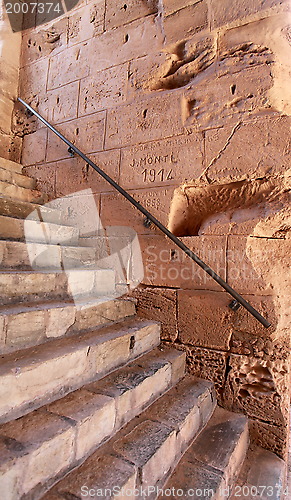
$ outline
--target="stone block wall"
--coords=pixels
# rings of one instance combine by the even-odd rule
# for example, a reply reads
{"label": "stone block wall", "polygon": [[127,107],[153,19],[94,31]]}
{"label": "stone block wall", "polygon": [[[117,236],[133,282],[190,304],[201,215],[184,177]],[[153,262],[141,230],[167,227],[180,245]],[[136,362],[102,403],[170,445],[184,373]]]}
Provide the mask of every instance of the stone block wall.
{"label": "stone block wall", "polygon": [[[286,260],[290,249],[290,214],[288,210],[290,183],[290,72],[290,1],[246,0],[234,3],[229,0],[160,0],[126,1],[99,0],[80,3],[71,13],[50,24],[23,33],[20,79],[20,96],[25,99],[166,225],[168,221],[172,197],[194,188],[188,215],[199,220],[197,232],[181,235],[186,244],[192,249],[272,322],[268,331],[242,308],[236,313],[227,307],[231,298],[212,280],[152,226],[147,226],[142,215],[77,158],[71,158],[65,145],[34,118],[28,117],[20,106],[15,109],[14,128],[17,137],[23,137],[22,161],[26,172],[37,179],[39,187],[55,199],[91,187],[104,225],[130,226],[139,233],[145,272],[142,285],[133,292],[138,302],[139,315],[163,322],[163,340],[187,352],[189,371],[215,382],[220,404],[232,410],[246,413],[250,417],[253,440],[282,456],[286,453],[290,378],[289,356],[290,350],[290,271]],[[246,198],[236,191],[236,181],[251,186]],[[269,187],[258,195],[254,185],[260,185],[262,179]],[[179,215],[171,205],[174,219]]]}
{"label": "stone block wall", "polygon": [[0,157],[16,161],[19,161],[21,150],[21,139],[12,133],[12,118],[15,100],[17,96],[21,45],[21,33],[13,33],[2,1],[0,3],[0,114],[1,118],[0,127]]}

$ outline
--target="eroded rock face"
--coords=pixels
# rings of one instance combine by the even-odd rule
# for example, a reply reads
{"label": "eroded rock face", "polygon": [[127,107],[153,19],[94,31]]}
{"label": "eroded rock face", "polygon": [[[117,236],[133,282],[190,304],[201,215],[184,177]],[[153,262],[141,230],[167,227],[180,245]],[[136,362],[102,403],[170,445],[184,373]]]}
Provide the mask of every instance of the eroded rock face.
{"label": "eroded rock face", "polygon": [[[20,81],[20,94],[72,141],[166,225],[170,213],[169,227],[269,320],[272,324],[268,331],[242,308],[235,313],[228,308],[230,298],[193,263],[183,259],[176,247],[162,237],[153,226],[146,225],[143,217],[76,158],[70,158],[67,148],[33,118],[26,115],[20,107],[16,107],[14,121],[16,147],[23,138],[22,160],[26,169],[50,195],[60,196],[91,187],[104,225],[127,225],[135,229],[140,236],[145,273],[141,289],[134,291],[140,315],[163,322],[163,339],[186,352],[189,370],[196,375],[214,381],[220,404],[248,415],[251,419],[252,439],[283,456],[286,450],[287,431],[288,379],[290,344],[290,281],[287,257],[290,253],[290,178],[288,174],[291,165],[290,116],[291,112],[290,1],[280,0],[231,2],[227,0],[160,0],[113,2],[98,1],[82,3],[68,15],[24,34]],[[0,136],[0,147],[7,148],[7,141]]]}

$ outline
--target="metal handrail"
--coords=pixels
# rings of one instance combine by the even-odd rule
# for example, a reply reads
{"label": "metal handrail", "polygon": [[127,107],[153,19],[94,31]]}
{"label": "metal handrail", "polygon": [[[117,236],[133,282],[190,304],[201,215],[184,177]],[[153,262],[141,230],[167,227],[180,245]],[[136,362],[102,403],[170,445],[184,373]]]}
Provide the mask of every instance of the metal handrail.
{"label": "metal handrail", "polygon": [[265,318],[255,309],[238,293],[230,286],[213,270],[206,264],[190,249],[147,210],[138,202],[125,190],[118,184],[99,167],[58,131],[44,118],[28,104],[20,98],[17,99],[33,114],[39,119],[53,132],[63,141],[67,144],[71,153],[73,152],[80,156],[80,157],[96,171],[112,186],[120,193],[150,221],[157,227],[172,241],[209,275],[225,290],[236,300],[231,302],[230,307],[236,311],[241,304],[246,309],[262,324],[267,328],[271,326],[268,320]]}

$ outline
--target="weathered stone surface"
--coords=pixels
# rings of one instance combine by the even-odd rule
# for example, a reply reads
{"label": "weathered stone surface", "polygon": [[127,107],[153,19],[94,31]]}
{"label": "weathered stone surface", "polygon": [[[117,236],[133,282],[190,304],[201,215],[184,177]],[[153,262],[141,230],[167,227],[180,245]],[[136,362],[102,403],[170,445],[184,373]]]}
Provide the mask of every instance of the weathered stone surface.
{"label": "weathered stone surface", "polygon": [[146,187],[176,185],[187,180],[199,177],[202,172],[202,149],[203,147],[202,136],[193,133],[188,135],[183,135],[170,139],[152,142],[128,148],[122,150],[121,161],[121,183],[125,188],[134,186],[144,188]]}
{"label": "weathered stone surface", "polygon": [[76,313],[75,329],[80,330],[92,328],[97,325],[103,324],[107,322],[112,322],[120,320],[128,316],[133,316],[135,313],[135,305],[132,301],[126,300],[112,300],[97,299],[90,301],[84,301],[84,306],[80,305]]}
{"label": "weathered stone surface", "polygon": [[[191,441],[201,429],[205,422],[209,417],[215,406],[215,401],[212,401],[209,390],[211,386],[210,382],[200,381],[197,379],[187,377],[176,387],[169,391],[163,398],[163,404],[158,400],[145,412],[144,417],[154,420],[175,428],[177,432],[177,456],[184,451]],[[205,400],[207,399],[210,410],[206,411]],[[205,415],[201,415],[203,407]],[[201,406],[204,401],[204,407]]]}
{"label": "weathered stone surface", "polygon": [[39,210],[43,221],[57,224],[61,223],[62,215],[58,210],[50,209],[45,206],[42,206],[18,200],[14,200],[2,197],[0,197],[0,211],[1,215],[19,218],[22,219],[26,218],[31,212],[35,210]]}
{"label": "weathered stone surface", "polygon": [[232,330],[232,311],[228,308],[229,298],[225,293],[219,292],[188,291],[180,290],[178,293],[178,323],[179,339],[183,344],[208,348],[228,351]]}
{"label": "weathered stone surface", "polygon": [[198,3],[197,0],[163,0],[164,12],[166,16],[191,5]]}
{"label": "weathered stone surface", "polygon": [[20,96],[24,95],[26,96],[30,95],[31,96],[36,95],[39,93],[45,93],[49,63],[49,58],[45,58],[37,61],[33,64],[29,64],[20,70]]}
{"label": "weathered stone surface", "polygon": [[79,229],[73,227],[43,222],[39,222],[36,220],[24,220],[0,215],[0,233],[2,238],[18,240],[25,240],[29,243],[33,242],[51,244],[61,244],[63,243],[74,244],[78,242]]}
{"label": "weathered stone surface", "polygon": [[57,56],[50,57],[50,65],[48,75],[48,81],[47,86],[48,90],[54,89],[78,79],[84,78],[89,75],[90,69],[89,64],[85,63],[80,66],[78,63],[79,60],[85,61],[84,56],[85,57],[87,47],[85,43],[77,45],[67,49],[66,54],[66,58],[64,59]]}
{"label": "weathered stone surface", "polygon": [[4,168],[0,167],[0,181],[3,182],[17,185],[17,186],[28,189],[35,189],[35,186],[36,182],[33,178],[11,171],[6,168]]}
{"label": "weathered stone surface", "polygon": [[36,190],[28,189],[24,187],[20,187],[13,183],[8,182],[0,181],[0,194],[5,197],[17,199],[21,201],[36,203],[44,203],[46,200],[46,196],[38,191]]}
{"label": "weathered stone surface", "polygon": [[6,319],[7,324],[6,331],[6,346],[13,346],[18,347],[24,346],[33,342],[37,343],[45,337],[45,317],[42,311],[35,310],[28,313],[9,314]]}
{"label": "weathered stone surface", "polygon": [[145,406],[146,406],[168,389],[171,384],[171,363],[159,359],[159,350],[154,358],[152,354],[146,355],[139,359],[138,366],[133,363],[95,383],[88,385],[87,389],[95,393],[109,396],[115,400],[116,414],[115,431],[142,411]]}
{"label": "weathered stone surface", "polygon": [[141,317],[161,322],[162,326],[161,335],[161,340],[171,341],[175,341],[177,337],[177,320],[176,315],[177,303],[177,292],[174,290],[170,290],[166,288],[137,288],[132,292],[132,296],[137,300],[137,314]]}
{"label": "weathered stone surface", "polygon": [[[205,429],[202,431],[183,457],[173,475],[166,484],[166,488],[169,490],[174,487],[186,492],[190,490],[194,492],[193,498],[213,496],[221,500],[224,497],[223,492],[231,488],[234,480],[237,476],[245,457],[248,445],[248,432],[247,421],[245,417],[232,414],[221,409],[217,408]],[[166,498],[166,495],[159,498]]]}
{"label": "weathered stone surface", "polygon": [[174,461],[175,453],[175,434],[174,430],[157,422],[144,421],[123,438],[117,440],[113,446],[115,451],[123,457],[133,463],[141,469],[141,479],[143,487],[151,486],[164,476],[171,466]]}
{"label": "weathered stone surface", "polygon": [[17,174],[22,174],[22,172],[23,166],[20,164],[10,160],[0,157],[0,168],[3,169],[4,169],[10,172],[14,172]]}
{"label": "weathered stone surface", "polygon": [[23,141],[23,147],[22,162],[24,166],[28,165],[32,165],[36,163],[41,163],[45,162],[46,151],[47,141],[47,133],[48,135],[47,129],[42,128],[29,134],[24,136]]}
{"label": "weathered stone surface", "polygon": [[[72,472],[69,476],[54,487],[52,491],[47,493],[43,498],[46,500],[55,500],[51,495],[57,495],[57,499],[72,495],[81,500],[82,488],[84,486],[83,492],[96,491],[98,495],[100,492],[104,498],[106,489],[113,491],[115,486],[117,491],[121,491],[122,487],[126,491],[134,491],[137,478],[137,468],[125,460],[106,454],[100,455],[98,449],[91,457],[74,472]],[[130,500],[134,499],[133,495],[129,497]]]}
{"label": "weathered stone surface", "polygon": [[[143,284],[156,285],[166,287],[187,289],[220,290],[221,288],[214,280],[187,255],[182,251],[173,243],[163,236],[141,236],[140,241],[142,250],[144,267],[144,275]],[[226,276],[226,237],[198,236],[200,237],[182,238],[184,244],[224,279]]]}
{"label": "weathered stone surface", "polygon": [[89,39],[103,33],[104,29],[105,4],[105,0],[98,0],[91,5],[85,5],[69,16],[68,21],[68,44],[71,45],[79,43]]}
{"label": "weathered stone surface", "polygon": [[21,489],[23,493],[26,493],[39,483],[44,482],[62,470],[66,469],[72,460],[74,455],[74,447],[75,431],[71,423],[55,415],[49,413],[38,411],[30,414],[18,420],[6,424],[1,427],[1,435],[11,439],[21,449],[22,448],[19,461],[25,463],[25,470],[23,471]]}
{"label": "weathered stone surface", "polygon": [[214,27],[217,27],[225,25],[233,21],[242,19],[250,15],[264,10],[274,6],[282,4],[282,0],[274,0],[260,1],[255,3],[249,0],[244,0],[237,5],[230,9],[229,6],[228,0],[223,0],[219,3],[214,0],[211,0],[210,6],[212,22]]}
{"label": "weathered stone surface", "polygon": [[[105,116],[103,112],[101,112],[89,116],[76,119],[58,126],[59,131],[64,133],[69,140],[85,153],[94,152],[103,149],[104,126]],[[68,148],[57,136],[50,131],[48,135],[47,157],[47,161],[54,161],[69,157]]]}
{"label": "weathered stone surface", "polygon": [[[90,166],[81,159],[74,158],[57,162],[56,181],[56,192],[57,196],[63,196],[72,193],[77,193],[82,190],[90,188],[95,193],[104,192],[113,190],[109,183],[102,179],[102,177]],[[100,167],[107,174],[117,182],[119,179],[119,172],[120,150],[113,150],[90,155],[90,159]]]}
{"label": "weathered stone surface", "polygon": [[95,73],[94,75],[84,79],[81,82],[79,102],[79,115],[81,116],[98,111],[110,108],[121,104],[125,101],[127,81],[128,64],[127,63]]}
{"label": "weathered stone surface", "polygon": [[251,418],[264,420],[267,412],[269,423],[280,426],[284,423],[284,413],[280,394],[282,389],[288,382],[288,365],[287,360],[281,360],[277,359],[275,363],[271,361],[264,355],[265,359],[245,356],[231,355],[229,362],[230,371],[229,372],[225,390],[225,398],[227,406],[233,410],[246,413]]}
{"label": "weathered stone surface", "polygon": [[[97,379],[133,358],[133,351],[130,347],[132,336],[135,340],[136,350],[136,356],[145,352],[149,349],[148,338],[152,338],[158,327],[155,323],[130,321],[110,326],[98,331],[98,337],[94,331],[69,338],[58,339],[53,342],[22,351],[21,354],[8,354],[1,363],[1,392],[0,397],[1,405],[0,410],[2,422],[13,417],[18,417],[47,402],[60,398],[60,390],[64,395],[89,382]],[[152,341],[150,347],[154,347]],[[158,338],[155,345],[158,345]]]}
{"label": "weathered stone surface", "polygon": [[[84,49],[87,60],[90,60],[90,73],[92,76],[96,72],[121,64],[125,62],[148,54],[148,49],[150,45],[152,51],[160,49],[162,36],[160,30],[156,24],[153,17],[149,16],[147,19],[139,20],[133,22],[128,25],[107,32],[100,36],[92,38]],[[81,78],[87,76],[82,72]],[[100,57],[96,57],[96,54],[100,54]],[[77,77],[80,78],[80,73]]]}
{"label": "weathered stone surface", "polygon": [[56,174],[57,166],[55,163],[46,163],[44,164],[27,166],[23,168],[24,172],[32,176],[35,180],[37,189],[48,195],[49,199],[53,198],[55,195]]}
{"label": "weathered stone surface", "polygon": [[93,449],[112,433],[115,422],[115,404],[113,399],[106,396],[91,393],[83,389],[81,389],[52,404],[47,407],[48,411],[53,413],[73,420],[76,424],[76,448],[74,460],[78,460],[84,457]]}
{"label": "weathered stone surface", "polygon": [[268,451],[258,447],[254,447],[248,451],[247,455],[232,495],[229,499],[234,500],[235,494],[244,491],[247,493],[251,494],[251,491],[259,493],[262,499],[266,500],[269,496],[264,492],[268,492],[270,497],[276,500],[280,500],[285,491],[285,478],[286,464],[276,455]]}
{"label": "weathered stone surface", "polygon": [[156,140],[177,135],[183,133],[183,127],[180,110],[181,104],[181,95],[167,94],[162,100],[157,96],[151,96],[146,98],[140,99],[136,102],[123,106],[122,110],[119,108],[108,111],[108,118],[105,144],[107,149],[115,147],[132,145],[148,141]]}
{"label": "weathered stone surface", "polygon": [[64,335],[70,327],[74,324],[76,315],[75,306],[70,306],[64,307],[60,307],[53,309],[49,309],[48,316],[46,328],[46,336],[49,338],[59,337]]}
{"label": "weathered stone surface", "polygon": [[[101,205],[100,216],[102,221],[103,227],[110,226],[128,226],[136,231],[139,235],[150,234],[154,236],[161,233],[152,223],[149,227],[144,224],[145,216],[137,210],[119,193],[101,194]],[[165,225],[167,224],[171,195],[174,189],[170,187],[166,188],[160,187],[160,188],[129,190],[129,192],[134,198],[137,201],[148,210]]]}
{"label": "weathered stone surface", "polygon": [[290,153],[288,143],[288,137],[290,126],[290,122],[289,117],[281,117],[276,119],[269,119],[259,120],[255,123],[247,123],[235,128],[229,127],[224,127],[220,129],[206,132],[206,165],[211,165],[208,171],[209,176],[214,180],[235,180],[248,177],[263,177],[268,173],[285,172],[290,162]]}
{"label": "weathered stone surface", "polygon": [[227,361],[227,353],[221,351],[196,347],[189,347],[187,350],[187,362],[190,373],[196,376],[213,382],[217,391],[217,397],[220,404],[221,404],[221,395],[220,397],[221,390],[224,386]]}
{"label": "weathered stone surface", "polygon": [[208,10],[206,2],[202,2],[198,2],[176,11],[175,13],[169,15],[164,18],[164,27],[167,43],[174,43],[186,38],[207,27],[207,18]]}
{"label": "weathered stone surface", "polygon": [[130,0],[125,4],[123,0],[119,0],[114,4],[109,4],[106,9],[105,24],[106,30],[122,26],[131,22],[137,19],[153,14],[157,12],[157,4],[156,0],[150,0],[143,4],[141,4],[136,0]]}
{"label": "weathered stone surface", "polygon": [[27,66],[37,61],[42,58],[55,55],[66,48],[67,44],[66,36],[68,20],[67,17],[54,22],[49,28],[35,30],[31,30],[28,32],[24,32],[23,37],[23,45],[21,66]]}
{"label": "weathered stone surface", "polygon": [[287,456],[287,447],[288,425],[282,426],[274,425],[256,420],[252,419],[254,420],[249,420],[250,430],[250,437],[252,442],[261,447],[274,453],[282,459],[286,460]]}

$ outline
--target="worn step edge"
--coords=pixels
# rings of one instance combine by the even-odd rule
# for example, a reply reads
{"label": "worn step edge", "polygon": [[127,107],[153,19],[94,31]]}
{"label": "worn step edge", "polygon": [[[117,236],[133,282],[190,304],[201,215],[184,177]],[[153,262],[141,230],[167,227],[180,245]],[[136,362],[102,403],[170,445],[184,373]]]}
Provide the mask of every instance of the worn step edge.
{"label": "worn step edge", "polygon": [[230,496],[230,500],[240,499],[245,500],[251,500],[254,498],[259,498],[263,500],[286,500],[291,497],[291,493],[288,489],[286,478],[287,472],[287,464],[275,454],[259,447],[253,447],[248,450],[246,458],[239,476]]}
{"label": "worn step edge", "polygon": [[16,186],[29,189],[34,190],[36,185],[36,180],[31,177],[1,167],[1,164],[0,166],[0,181],[4,182],[9,183]]}
{"label": "worn step edge", "polygon": [[[55,476],[61,477],[85,460],[95,449],[118,432],[120,428],[173,386],[184,375],[185,365],[185,354],[170,348],[165,354],[157,349],[142,357],[99,381],[79,389],[60,400],[21,418],[0,427],[3,448],[8,440],[13,440],[15,452],[8,453],[7,460],[2,462],[2,477],[0,474],[0,489],[7,499],[11,494],[14,500],[21,498],[40,483],[46,488],[55,481]],[[14,488],[10,489],[9,479],[13,474],[15,478]],[[34,499],[39,498],[41,489],[39,486],[33,495]],[[51,461],[50,444],[54,449],[55,461]],[[36,465],[35,456],[39,457]]]}
{"label": "worn step edge", "polygon": [[3,356],[1,361],[0,372],[1,381],[0,390],[0,424],[21,416],[48,403],[56,400],[90,382],[99,379],[118,367],[147,352],[158,345],[160,341],[160,325],[152,321],[138,321],[134,319],[129,319],[109,326],[101,327],[85,333],[71,337],[58,339],[54,341]]}
{"label": "worn step edge", "polygon": [[79,229],[75,227],[45,222],[39,222],[39,221],[19,219],[2,215],[0,215],[0,240],[21,241],[43,243],[48,245],[53,244],[78,243],[79,233]]}
{"label": "worn step edge", "polygon": [[34,242],[24,242],[18,241],[0,240],[0,265],[2,269],[6,270],[10,268],[27,270],[32,268],[37,269],[51,270],[70,269],[82,267],[86,267],[98,264],[98,254],[96,248],[78,245],[58,244],[49,244]]}
{"label": "worn step edge", "polygon": [[135,305],[133,301],[121,299],[112,299],[105,296],[97,299],[87,298],[85,296],[83,303],[76,306],[73,302],[59,302],[55,301],[25,305],[9,306],[0,307],[0,354],[27,347],[40,344],[50,340],[105,324],[124,319],[135,314]]}
{"label": "worn step edge", "polygon": [[73,298],[76,304],[82,304],[90,294],[93,298],[106,295],[115,297],[115,271],[110,269],[88,269],[73,269],[59,272],[19,271],[0,271],[0,284],[1,288],[0,295],[0,301],[1,305],[12,304],[19,301],[37,301],[49,299],[57,299],[61,297],[66,299]]}
{"label": "worn step edge", "polygon": [[26,202],[19,200],[8,198],[0,194],[0,214],[4,216],[17,218],[20,219],[24,219],[29,216],[32,212],[37,211],[39,215],[44,222],[60,224],[62,223],[63,216],[60,210],[55,209],[46,207],[39,204]]}
{"label": "worn step edge", "polygon": [[172,474],[163,486],[162,491],[158,496],[159,500],[167,498],[174,499],[178,498],[175,493],[179,490],[185,498],[191,497],[212,498],[216,500],[224,500],[229,497],[233,485],[236,480],[246,456],[249,443],[249,437],[247,417],[230,412],[217,407],[207,425],[190,446]]}
{"label": "worn step edge", "polygon": [[6,159],[2,157],[0,157],[0,168],[15,172],[21,174],[22,174],[22,172],[23,166],[20,164],[16,162],[9,160]]}
{"label": "worn step edge", "polygon": [[34,190],[23,187],[18,186],[18,185],[3,181],[0,180],[0,193],[5,196],[9,198],[27,202],[30,203],[35,203],[42,204],[48,202],[48,196],[45,194],[37,190]]}
{"label": "worn step edge", "polygon": [[[52,490],[44,496],[42,500],[71,498],[81,499],[81,486],[97,489],[128,488],[129,484],[132,491],[156,486],[167,471],[174,467],[181,457],[188,445],[204,426],[212,413],[216,403],[212,383],[186,376],[181,382],[158,399],[146,410],[122,429],[108,442],[91,455],[79,468],[74,470],[63,480],[54,486]],[[126,469],[126,464],[130,466],[128,473],[123,478],[117,473],[121,466]],[[137,498],[135,494],[128,498]],[[144,498],[141,494],[138,498]]]}

